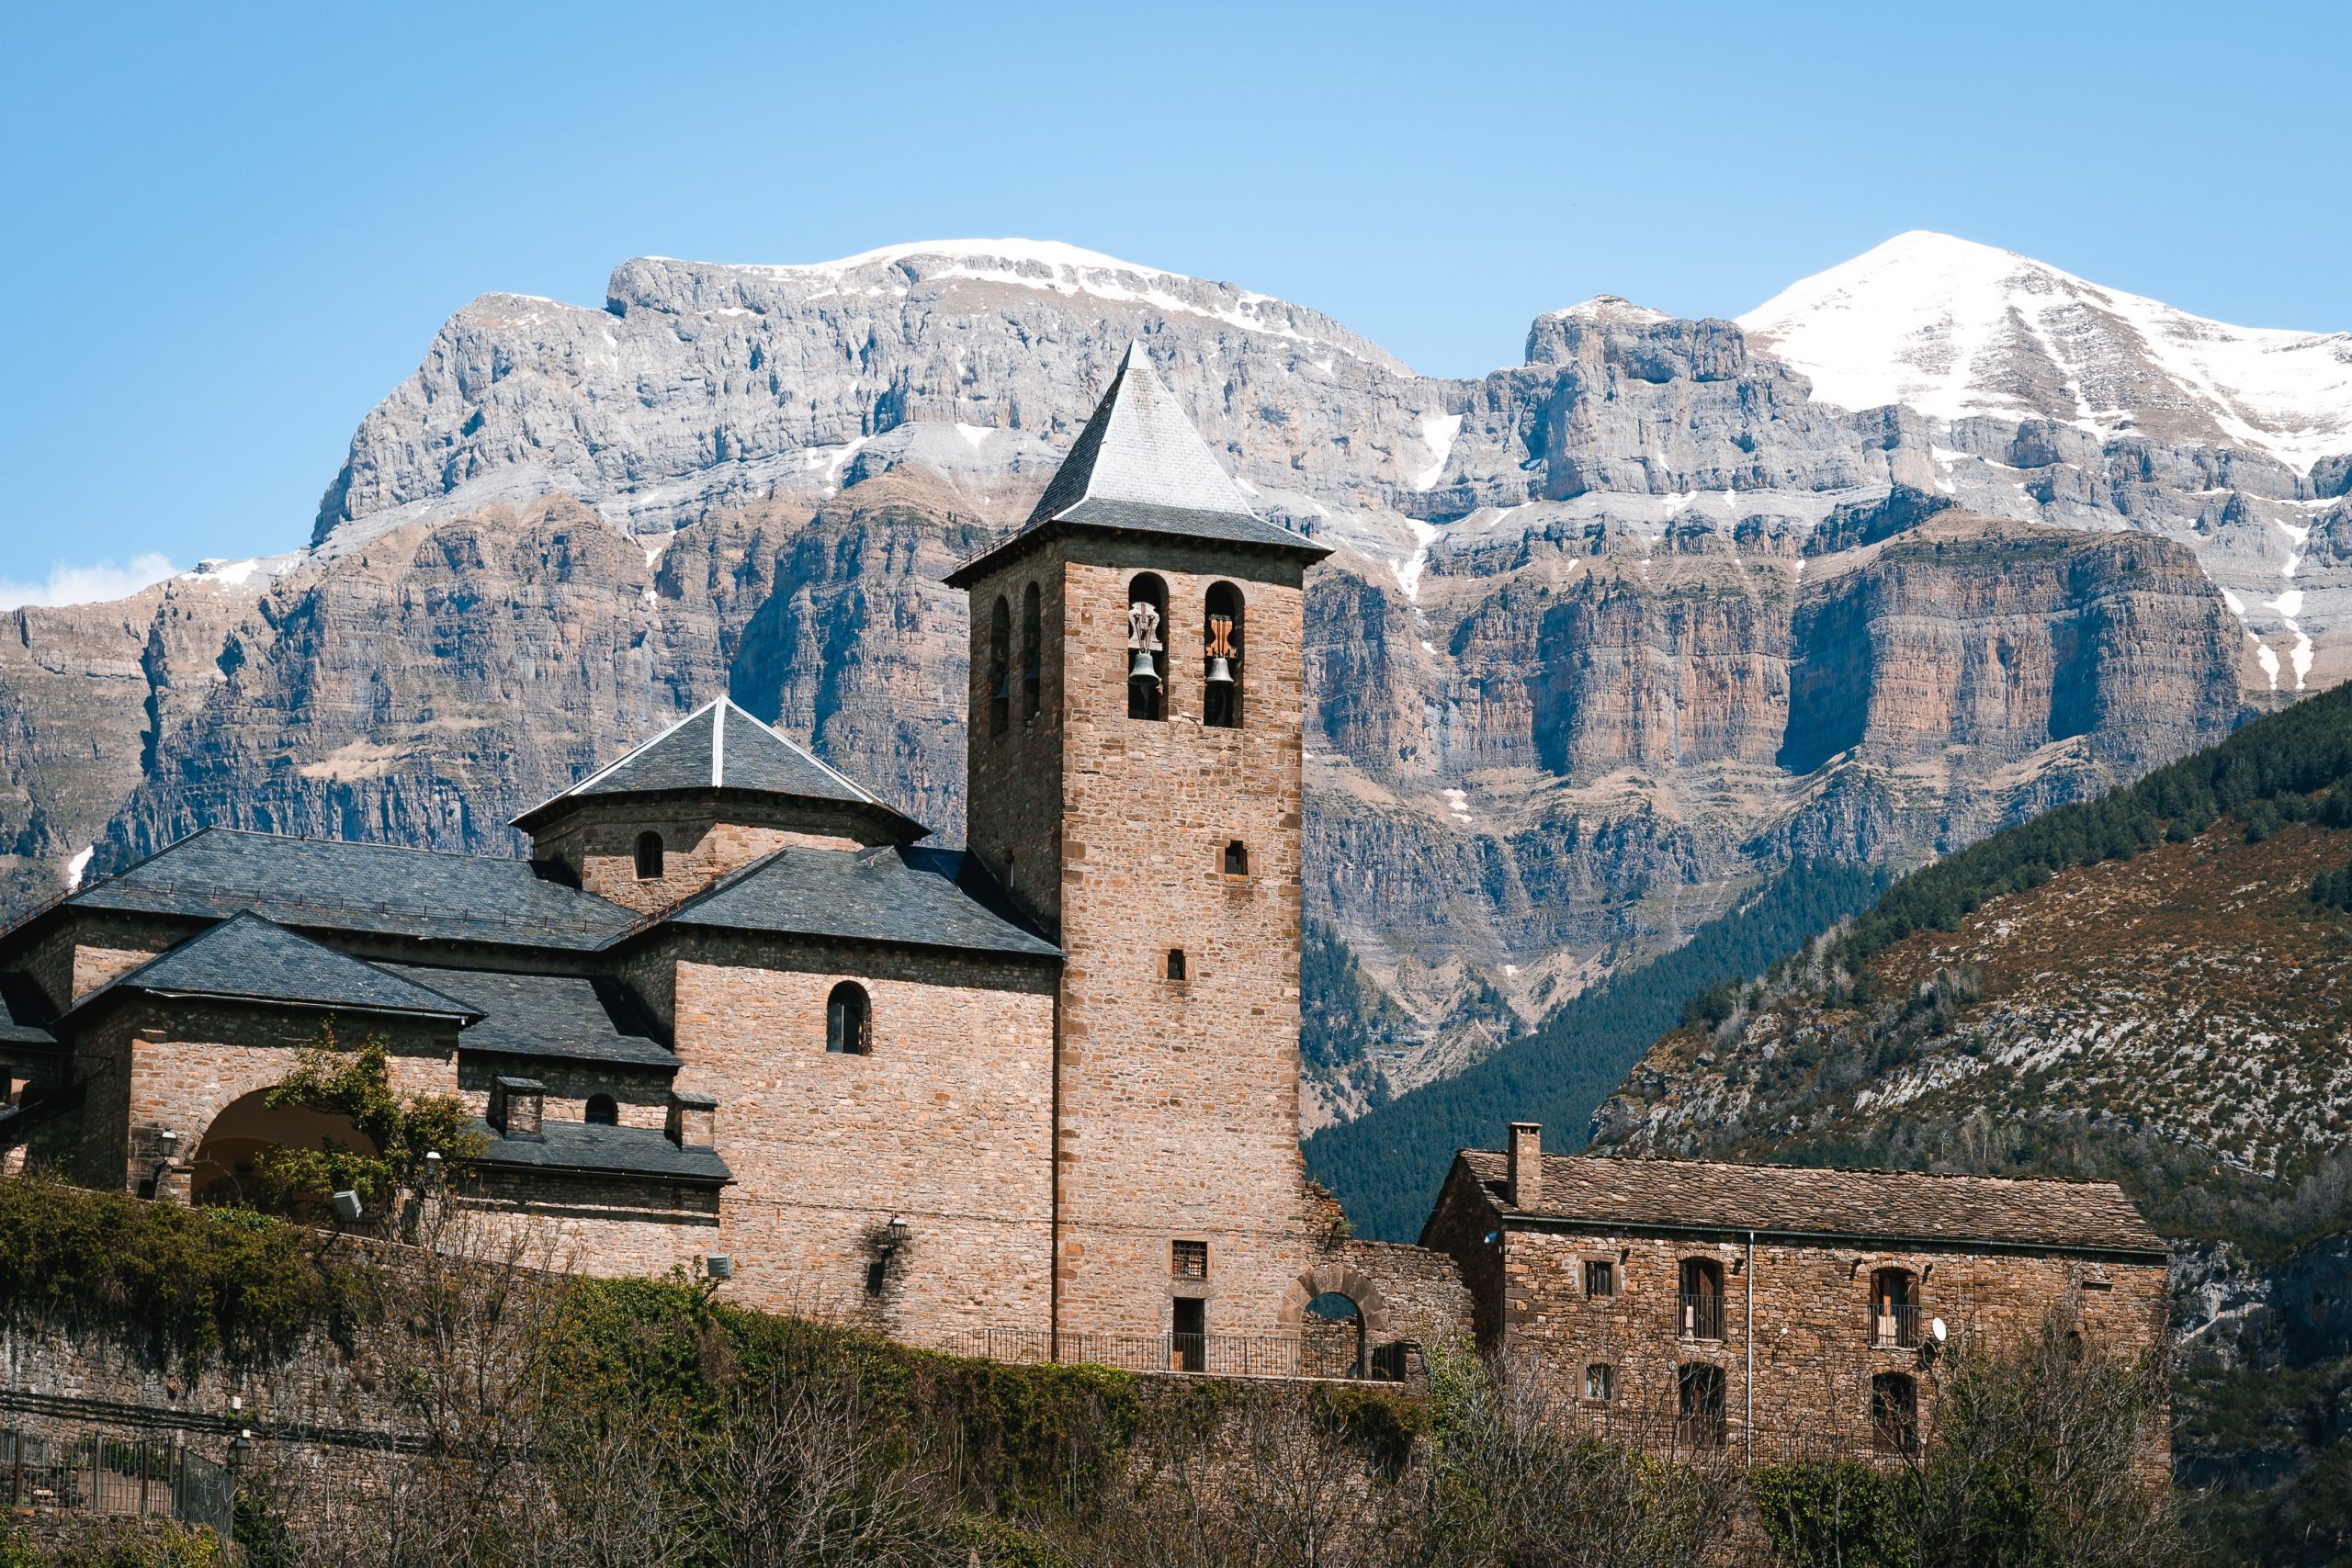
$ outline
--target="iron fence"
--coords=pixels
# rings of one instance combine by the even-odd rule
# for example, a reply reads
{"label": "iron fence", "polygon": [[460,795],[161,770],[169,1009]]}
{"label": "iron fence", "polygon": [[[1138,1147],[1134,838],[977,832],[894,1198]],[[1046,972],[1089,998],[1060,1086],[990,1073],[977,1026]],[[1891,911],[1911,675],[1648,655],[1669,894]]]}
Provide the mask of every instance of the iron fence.
{"label": "iron fence", "polygon": [[1724,1296],[1717,1292],[1683,1292],[1681,1295],[1681,1333],[1685,1337],[1717,1340],[1724,1338]]}
{"label": "iron fence", "polygon": [[88,1434],[64,1442],[12,1430],[0,1430],[0,1495],[10,1507],[51,1507],[140,1517],[164,1517],[212,1529],[224,1541],[233,1537],[234,1481],[229,1470],[194,1454],[180,1444],[123,1439]]}
{"label": "iron fence", "polygon": [[1365,1359],[1351,1339],[1217,1334],[1139,1335],[1101,1332],[978,1328],[947,1335],[936,1347],[950,1354],[1016,1364],[1089,1363],[1137,1371],[1181,1371],[1221,1376],[1301,1379],[1345,1379],[1367,1376],[1390,1381],[1402,1377],[1402,1358],[1377,1351]]}
{"label": "iron fence", "polygon": [[1918,1304],[1878,1303],[1871,1307],[1870,1317],[1871,1344],[1875,1348],[1917,1348],[1921,1342],[1922,1308]]}

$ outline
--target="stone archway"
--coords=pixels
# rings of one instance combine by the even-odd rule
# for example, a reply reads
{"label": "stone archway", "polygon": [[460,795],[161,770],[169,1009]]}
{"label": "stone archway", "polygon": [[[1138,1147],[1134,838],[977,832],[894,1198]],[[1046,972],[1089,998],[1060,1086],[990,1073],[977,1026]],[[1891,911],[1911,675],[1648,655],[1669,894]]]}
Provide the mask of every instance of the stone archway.
{"label": "stone archway", "polygon": [[266,1104],[267,1089],[254,1089],[230,1101],[212,1120],[190,1157],[190,1201],[198,1204],[239,1202],[248,1196],[243,1186],[261,1150],[273,1146],[322,1150],[330,1143],[370,1156],[379,1152],[374,1143],[343,1116],[293,1108],[272,1108]]}
{"label": "stone archway", "polygon": [[[1278,1316],[1283,1332],[1299,1336],[1309,1369],[1319,1375],[1369,1377],[1372,1350],[1390,1338],[1392,1313],[1375,1280],[1359,1269],[1339,1262],[1305,1270],[1287,1289]],[[1330,1316],[1310,1309],[1320,1298],[1342,1297],[1355,1308],[1352,1316]]]}

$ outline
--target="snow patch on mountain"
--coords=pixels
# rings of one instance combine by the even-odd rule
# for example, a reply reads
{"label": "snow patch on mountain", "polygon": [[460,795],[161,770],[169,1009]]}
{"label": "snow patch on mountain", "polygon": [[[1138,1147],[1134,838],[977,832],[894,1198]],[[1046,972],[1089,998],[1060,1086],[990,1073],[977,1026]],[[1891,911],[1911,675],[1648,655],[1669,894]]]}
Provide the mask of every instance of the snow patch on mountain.
{"label": "snow patch on mountain", "polygon": [[1796,284],[1736,320],[1757,347],[1808,376],[1819,399],[1855,410],[1897,403],[1945,421],[1978,416],[2057,419],[2104,437],[2141,434],[2180,445],[2232,446],[2267,454],[2303,470],[2323,457],[2352,450],[2352,335],[2239,327],[2192,315],[2155,300],[2105,288],[2018,254],[1928,231],[1912,231]]}

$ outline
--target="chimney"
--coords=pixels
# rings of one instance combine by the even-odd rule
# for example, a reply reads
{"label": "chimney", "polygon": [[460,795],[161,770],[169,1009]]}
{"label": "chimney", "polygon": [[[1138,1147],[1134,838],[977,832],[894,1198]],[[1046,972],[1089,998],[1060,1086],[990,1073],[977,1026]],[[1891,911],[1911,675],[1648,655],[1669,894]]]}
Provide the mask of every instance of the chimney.
{"label": "chimney", "polygon": [[715,1114],[718,1101],[715,1096],[699,1091],[673,1090],[667,1118],[667,1136],[680,1147],[710,1147],[715,1145]]}
{"label": "chimney", "polygon": [[488,1122],[507,1138],[542,1139],[545,1084],[534,1078],[501,1077],[494,1079]]}
{"label": "chimney", "polygon": [[1541,1206],[1543,1187],[1542,1171],[1541,1128],[1539,1123],[1514,1122],[1509,1127],[1506,1201],[1514,1208],[1532,1211]]}

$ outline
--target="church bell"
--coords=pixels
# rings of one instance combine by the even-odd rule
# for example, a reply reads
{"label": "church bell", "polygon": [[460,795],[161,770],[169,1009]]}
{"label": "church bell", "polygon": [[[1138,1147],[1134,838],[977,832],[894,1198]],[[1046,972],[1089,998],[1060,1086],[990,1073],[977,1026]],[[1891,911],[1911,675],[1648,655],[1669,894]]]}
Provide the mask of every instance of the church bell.
{"label": "church bell", "polygon": [[1223,656],[1214,656],[1209,660],[1205,682],[1211,685],[1229,685],[1234,683],[1227,659]]}
{"label": "church bell", "polygon": [[1159,679],[1150,652],[1138,647],[1133,652],[1129,679],[1134,682],[1156,683]]}

